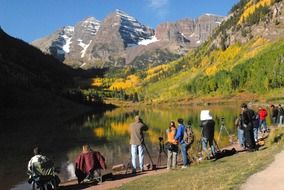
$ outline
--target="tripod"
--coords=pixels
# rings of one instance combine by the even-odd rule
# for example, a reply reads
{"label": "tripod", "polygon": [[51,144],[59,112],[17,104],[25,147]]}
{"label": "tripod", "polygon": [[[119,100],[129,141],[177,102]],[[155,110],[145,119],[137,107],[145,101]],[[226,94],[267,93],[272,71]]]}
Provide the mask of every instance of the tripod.
{"label": "tripod", "polygon": [[222,131],[225,130],[225,131],[229,138],[230,143],[232,143],[231,138],[231,136],[228,131],[224,123],[224,118],[221,118],[221,125],[219,133],[217,143],[218,141],[218,145],[219,143]]}
{"label": "tripod", "polygon": [[161,166],[162,154],[163,152],[166,156],[167,158],[167,154],[164,149],[164,145],[163,138],[161,137],[159,137],[159,153],[157,161],[157,165]]}

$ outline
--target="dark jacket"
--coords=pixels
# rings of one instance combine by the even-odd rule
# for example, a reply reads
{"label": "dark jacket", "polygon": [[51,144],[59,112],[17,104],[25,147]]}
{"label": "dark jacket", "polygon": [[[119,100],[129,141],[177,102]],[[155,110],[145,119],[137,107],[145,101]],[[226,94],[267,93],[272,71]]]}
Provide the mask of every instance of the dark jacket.
{"label": "dark jacket", "polygon": [[130,126],[130,144],[137,145],[141,145],[143,143],[144,139],[143,132],[148,130],[148,126],[143,123],[144,122],[139,121],[139,122],[132,123]]}
{"label": "dark jacket", "polygon": [[280,116],[284,116],[284,111],[283,107],[279,107],[279,114]]}
{"label": "dark jacket", "polygon": [[249,109],[245,109],[243,112],[242,116],[243,126],[245,130],[252,129],[254,126],[254,121],[256,117],[256,113],[253,110]]}
{"label": "dark jacket", "polygon": [[200,127],[202,127],[202,136],[208,139],[209,140],[213,140],[214,136],[214,132],[215,124],[214,120],[203,120],[205,121],[201,121],[201,123]]}
{"label": "dark jacket", "polygon": [[275,107],[273,107],[272,110],[272,117],[278,117],[278,109]]}

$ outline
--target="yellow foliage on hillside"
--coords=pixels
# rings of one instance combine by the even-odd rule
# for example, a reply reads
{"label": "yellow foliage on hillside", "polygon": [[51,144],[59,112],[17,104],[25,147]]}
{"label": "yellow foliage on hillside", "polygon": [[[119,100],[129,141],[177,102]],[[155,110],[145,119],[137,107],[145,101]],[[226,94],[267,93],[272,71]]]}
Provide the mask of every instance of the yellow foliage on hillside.
{"label": "yellow foliage on hillside", "polygon": [[254,13],[256,9],[260,7],[261,6],[270,6],[273,2],[273,0],[260,0],[256,3],[254,3],[254,0],[251,0],[246,4],[245,9],[242,15],[241,16],[239,21],[238,24],[244,23],[244,22],[249,16],[250,15]]}
{"label": "yellow foliage on hillside", "polygon": [[149,80],[154,77],[158,75],[163,72],[166,72],[171,66],[171,64],[165,64],[161,65],[151,68],[146,71],[147,76],[146,76],[145,80]]}
{"label": "yellow foliage on hillside", "polygon": [[141,81],[139,77],[135,75],[130,75],[126,78],[128,79],[121,79],[121,78],[116,80],[110,87],[109,89],[112,90],[119,89],[123,89],[123,90],[137,87],[138,85]]}
{"label": "yellow foliage on hillside", "polygon": [[[234,59],[238,56],[241,49],[241,47],[237,44],[233,45],[232,45],[229,47],[224,51],[218,50],[212,52],[209,56],[210,57],[205,57],[202,61],[203,66],[207,66],[205,65],[206,61],[208,63],[207,68],[204,72],[208,75],[212,75],[223,68],[227,67],[229,65],[227,64],[233,63]],[[208,66],[209,65],[211,66]]]}
{"label": "yellow foliage on hillside", "polygon": [[268,40],[264,38],[260,37],[253,43],[252,48],[256,48],[257,47],[262,46],[268,43]]}
{"label": "yellow foliage on hillside", "polygon": [[244,58],[246,59],[251,58],[257,55],[262,49],[262,48],[266,47],[264,46],[269,44],[267,39],[261,38],[261,37],[257,39],[252,45],[250,49],[251,50],[246,51],[246,52],[243,57]]}

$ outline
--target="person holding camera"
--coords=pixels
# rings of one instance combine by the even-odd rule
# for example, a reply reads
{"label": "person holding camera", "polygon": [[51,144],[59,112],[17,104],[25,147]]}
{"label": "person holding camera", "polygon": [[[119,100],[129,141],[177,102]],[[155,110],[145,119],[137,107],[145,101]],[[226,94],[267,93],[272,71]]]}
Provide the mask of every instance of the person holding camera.
{"label": "person holding camera", "polygon": [[167,143],[165,144],[169,145],[167,147],[167,157],[168,155],[167,162],[167,169],[175,169],[177,164],[177,158],[178,150],[177,141],[175,140],[176,130],[175,122],[171,120],[169,128],[166,130],[167,136]]}
{"label": "person holding camera", "polygon": [[200,114],[200,118],[201,122],[200,126],[202,129],[202,137],[201,141],[202,143],[202,147],[203,151],[207,152],[207,146],[209,142],[209,147],[210,145],[212,155],[215,157],[217,151],[213,143],[214,139],[214,134],[215,122],[213,119],[209,110],[202,110]]}
{"label": "person holding camera", "polygon": [[178,121],[178,126],[177,131],[175,136],[175,140],[180,144],[181,152],[183,161],[183,165],[182,168],[187,168],[189,165],[189,160],[187,152],[187,145],[184,140],[184,137],[185,127],[183,123],[183,119],[179,118]]}
{"label": "person holding camera", "polygon": [[130,125],[130,141],[131,149],[132,167],[133,167],[132,172],[134,175],[136,172],[136,157],[138,151],[139,159],[139,164],[141,171],[143,171],[144,165],[144,137],[143,132],[148,130],[148,126],[144,124],[141,118],[137,115],[136,117],[135,115],[135,122]]}

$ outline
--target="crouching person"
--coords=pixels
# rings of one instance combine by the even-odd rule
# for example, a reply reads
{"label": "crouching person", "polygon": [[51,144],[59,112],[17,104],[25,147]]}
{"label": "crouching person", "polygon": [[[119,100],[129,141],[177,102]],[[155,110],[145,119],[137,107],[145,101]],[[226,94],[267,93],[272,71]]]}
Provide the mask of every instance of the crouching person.
{"label": "crouching person", "polygon": [[[210,145],[212,155],[215,157],[217,151],[213,142],[214,140],[214,132],[215,122],[212,117],[209,111],[210,110],[202,110],[200,116],[201,123],[200,127],[202,128],[202,148],[207,154],[207,146],[209,142],[209,147]],[[210,159],[210,155],[208,155],[209,160]]]}
{"label": "crouching person", "polygon": [[101,169],[106,169],[106,166],[105,159],[101,154],[100,152],[94,151],[92,150],[88,144],[84,144],[82,148],[82,152],[77,158],[75,162],[75,175],[77,176],[78,182],[78,183],[85,182],[91,182],[95,180],[99,183],[103,182],[102,181]]}

